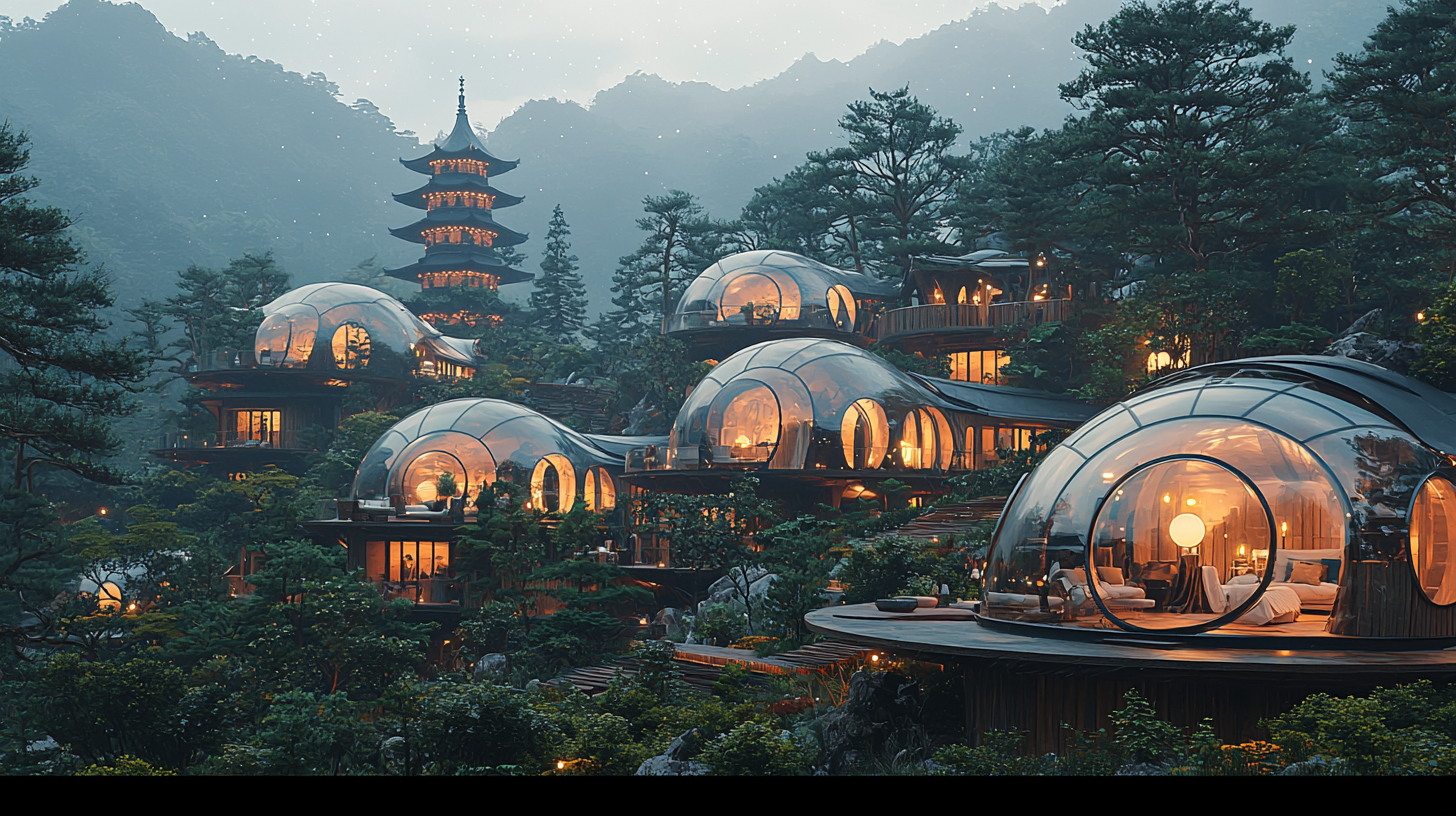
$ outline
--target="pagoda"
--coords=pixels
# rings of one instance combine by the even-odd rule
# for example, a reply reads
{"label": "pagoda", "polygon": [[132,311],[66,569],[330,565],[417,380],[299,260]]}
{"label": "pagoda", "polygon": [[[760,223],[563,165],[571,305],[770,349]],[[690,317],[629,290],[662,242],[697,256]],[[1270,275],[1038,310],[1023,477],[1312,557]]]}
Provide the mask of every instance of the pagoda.
{"label": "pagoda", "polygon": [[[490,178],[513,170],[519,162],[499,159],[490,154],[473,130],[467,117],[462,77],[455,129],[425,157],[399,160],[406,168],[429,177],[423,187],[393,197],[397,202],[425,211],[425,217],[408,226],[389,230],[393,236],[426,246],[425,254],[417,263],[384,272],[392,277],[419,283],[425,290],[479,288],[495,290],[501,285],[530,280],[534,275],[511,267],[497,252],[525,241],[527,236],[495,222],[493,210],[513,206],[524,200],[490,186]],[[467,309],[447,309],[420,316],[433,324],[475,324],[490,318]]]}

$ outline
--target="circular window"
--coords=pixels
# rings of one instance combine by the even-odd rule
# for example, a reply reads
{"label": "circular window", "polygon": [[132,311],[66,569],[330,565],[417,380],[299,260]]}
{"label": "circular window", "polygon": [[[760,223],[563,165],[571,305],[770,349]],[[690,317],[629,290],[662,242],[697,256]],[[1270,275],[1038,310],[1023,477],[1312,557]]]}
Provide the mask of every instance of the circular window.
{"label": "circular window", "polygon": [[1259,491],[1242,475],[1209,459],[1178,458],[1150,464],[1112,486],[1098,511],[1087,547],[1064,550],[1048,574],[1073,607],[1073,614],[1093,617],[1099,612],[1125,629],[1194,632],[1213,628],[1248,615],[1247,623],[1271,623],[1298,613],[1298,596],[1288,589],[1273,590],[1269,601],[1263,598],[1276,558],[1273,515]]}
{"label": "circular window", "polygon": [[587,471],[584,488],[586,506],[589,511],[602,513],[614,509],[616,504],[616,492],[614,482],[610,474],[603,467],[593,467]]}
{"label": "circular window", "polygon": [[1433,476],[1425,482],[1417,493],[1410,514],[1410,560],[1418,586],[1431,602],[1444,606],[1456,602],[1456,548],[1456,487],[1445,477]]}

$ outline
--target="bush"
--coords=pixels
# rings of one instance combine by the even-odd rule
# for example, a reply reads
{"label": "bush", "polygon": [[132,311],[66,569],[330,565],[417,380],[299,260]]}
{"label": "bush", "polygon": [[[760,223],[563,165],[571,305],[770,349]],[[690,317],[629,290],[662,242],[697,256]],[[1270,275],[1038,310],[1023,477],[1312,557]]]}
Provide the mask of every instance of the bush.
{"label": "bush", "polygon": [[844,599],[846,603],[864,603],[905,593],[914,577],[934,574],[936,559],[924,542],[902,537],[887,537],[854,547],[840,571],[839,578],[846,586]]}
{"label": "bush", "polygon": [[1337,698],[1324,694],[1311,695],[1287,713],[1264,723],[1272,741],[1282,747],[1286,763],[1300,762],[1316,757],[1335,762],[1342,772],[1366,775],[1449,774],[1456,772],[1456,694],[1449,688],[1438,689],[1427,680],[1407,686],[1377,690],[1365,698]]}
{"label": "bush", "polygon": [[1181,739],[1178,728],[1158,718],[1154,709],[1135,689],[1129,689],[1124,698],[1124,707],[1110,714],[1109,718],[1113,726],[1113,744],[1130,763],[1162,763],[1176,758]]}
{"label": "bush", "polygon": [[1029,757],[1018,754],[1024,738],[1022,734],[1012,732],[990,731],[983,734],[982,745],[973,748],[962,745],[951,745],[936,750],[932,756],[932,761],[937,768],[935,772],[940,775],[990,776],[1005,775],[1038,775],[1051,773],[1056,765],[1055,757]]}
{"label": "bush", "polygon": [[746,620],[744,614],[727,604],[712,604],[705,607],[694,623],[694,634],[711,645],[728,646],[746,635]]}
{"label": "bush", "polygon": [[713,776],[789,776],[806,774],[810,765],[810,752],[786,732],[780,732],[759,722],[750,721],[741,724],[710,742],[698,757],[707,766]]}
{"label": "bush", "polygon": [[143,760],[127,755],[121,755],[108,765],[93,764],[77,772],[76,776],[176,776],[174,771],[156,767]]}

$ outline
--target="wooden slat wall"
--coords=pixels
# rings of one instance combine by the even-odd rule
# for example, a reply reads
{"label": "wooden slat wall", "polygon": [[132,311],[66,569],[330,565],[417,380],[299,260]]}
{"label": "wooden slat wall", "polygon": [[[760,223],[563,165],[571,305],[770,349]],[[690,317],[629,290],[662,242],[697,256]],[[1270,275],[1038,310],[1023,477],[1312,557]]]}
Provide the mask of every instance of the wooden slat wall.
{"label": "wooden slat wall", "polygon": [[1323,692],[1344,696],[1367,693],[1377,685],[1394,685],[1361,680],[1276,682],[1265,679],[1226,679],[1203,677],[1153,677],[1133,671],[1100,672],[1094,667],[1083,667],[1075,673],[1030,672],[1002,663],[982,663],[966,667],[967,738],[977,745],[984,733],[993,730],[1019,732],[1026,736],[1020,750],[1027,755],[1065,752],[1069,747],[1064,723],[1081,732],[1112,731],[1109,715],[1123,707],[1126,692],[1134,688],[1153,705],[1160,717],[1188,732],[1205,718],[1212,720],[1215,732],[1224,742],[1236,743],[1265,737],[1258,729],[1258,721],[1280,715],[1311,694]]}

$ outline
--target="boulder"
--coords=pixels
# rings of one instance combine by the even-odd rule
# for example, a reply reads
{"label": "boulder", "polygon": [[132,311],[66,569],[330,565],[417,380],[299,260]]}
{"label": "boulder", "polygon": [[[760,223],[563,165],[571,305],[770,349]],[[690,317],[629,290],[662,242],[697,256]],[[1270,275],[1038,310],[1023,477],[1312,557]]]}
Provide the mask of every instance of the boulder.
{"label": "boulder", "polygon": [[665,755],[657,755],[649,758],[642,763],[635,772],[634,776],[699,776],[706,775],[708,771],[707,766],[701,763],[689,761],[679,761],[670,759]]}
{"label": "boulder", "polygon": [[837,773],[849,766],[864,752],[873,752],[899,733],[909,730],[921,731],[919,693],[916,681],[895,673],[858,671],[852,676],[848,694],[844,703],[821,718],[825,767],[832,773]]}
{"label": "boulder", "polygon": [[484,655],[476,661],[473,674],[476,679],[502,677],[509,673],[509,661],[505,654],[494,653]]}
{"label": "boulder", "polygon": [[1408,373],[1411,364],[1419,357],[1421,346],[1417,344],[1384,339],[1373,333],[1383,322],[1383,310],[1374,309],[1363,315],[1337,336],[1321,354],[1328,356],[1339,356],[1371,363],[1399,373]]}
{"label": "boulder", "polygon": [[686,637],[688,628],[684,620],[681,610],[673,608],[664,608],[658,612],[653,621],[654,625],[663,626],[663,637],[670,640],[681,641]]}
{"label": "boulder", "polygon": [[[714,582],[708,589],[707,596],[698,605],[696,612],[700,616],[704,609],[711,605],[720,604],[727,605],[740,612],[746,611],[742,599],[730,578],[726,576]],[[772,583],[777,580],[777,576],[761,568],[750,568],[748,575],[750,581],[748,589],[750,599],[756,609],[760,608]],[[741,574],[735,567],[734,575]]]}

